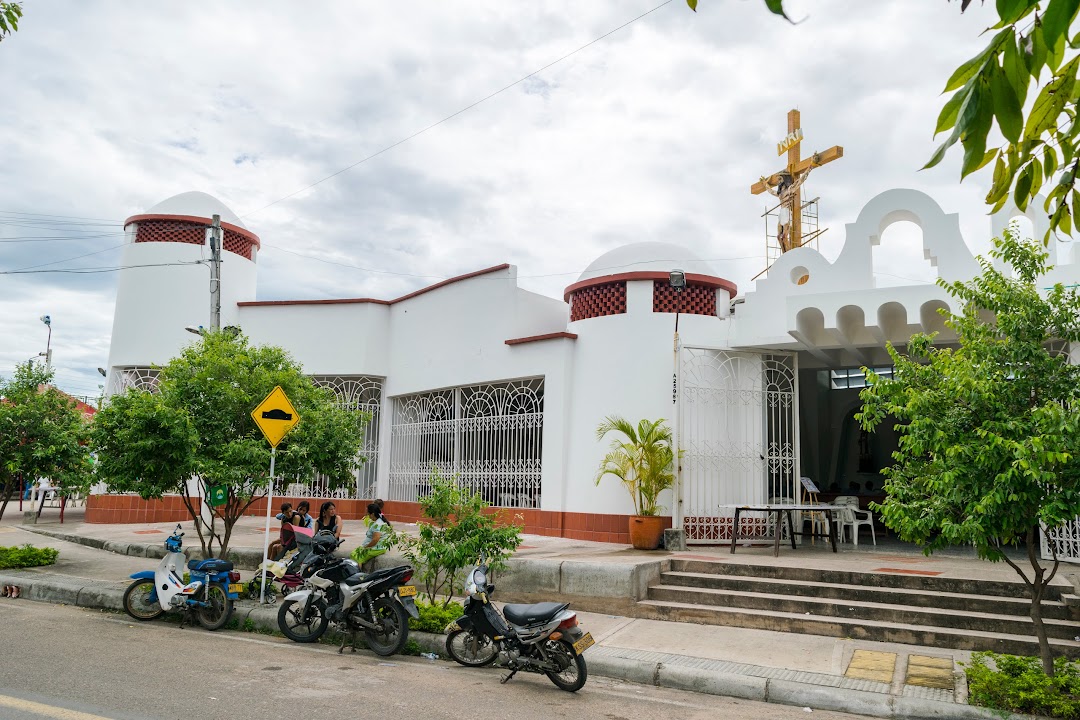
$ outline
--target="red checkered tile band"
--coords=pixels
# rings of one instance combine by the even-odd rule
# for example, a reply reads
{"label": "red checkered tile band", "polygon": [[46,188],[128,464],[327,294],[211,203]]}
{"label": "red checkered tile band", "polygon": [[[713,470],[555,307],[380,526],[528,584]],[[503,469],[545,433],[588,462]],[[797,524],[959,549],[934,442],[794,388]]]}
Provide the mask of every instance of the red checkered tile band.
{"label": "red checkered tile band", "polygon": [[712,316],[717,316],[716,292],[714,288],[688,284],[681,293],[677,293],[668,280],[655,280],[653,290],[653,313],[673,313],[677,311],[683,314],[694,314]]}
{"label": "red checkered tile band", "polygon": [[[170,242],[201,245],[206,244],[206,226],[187,221],[175,220],[154,219],[138,221],[135,243],[156,242]],[[228,228],[224,228],[223,249],[250,260],[252,256],[253,240]]]}
{"label": "red checkered tile band", "polygon": [[626,313],[627,305],[626,282],[611,282],[582,288],[571,295],[571,321],[574,321],[603,316]]}

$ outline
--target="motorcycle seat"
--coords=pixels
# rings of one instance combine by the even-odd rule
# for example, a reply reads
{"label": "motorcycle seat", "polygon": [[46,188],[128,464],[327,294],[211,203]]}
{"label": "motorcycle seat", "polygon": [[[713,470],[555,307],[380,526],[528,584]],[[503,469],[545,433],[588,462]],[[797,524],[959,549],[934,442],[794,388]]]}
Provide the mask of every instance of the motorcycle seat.
{"label": "motorcycle seat", "polygon": [[365,582],[369,579],[369,576],[363,573],[355,573],[344,580],[345,584],[351,587],[356,586]]}
{"label": "motorcycle seat", "polygon": [[233,570],[233,563],[229,561],[215,558],[208,559],[194,559],[189,561],[187,565],[188,569],[195,572],[208,573],[213,573],[229,571]]}
{"label": "motorcycle seat", "polygon": [[515,625],[524,626],[548,622],[562,611],[569,607],[569,603],[545,602],[536,604],[508,604],[503,606],[503,612],[506,619]]}

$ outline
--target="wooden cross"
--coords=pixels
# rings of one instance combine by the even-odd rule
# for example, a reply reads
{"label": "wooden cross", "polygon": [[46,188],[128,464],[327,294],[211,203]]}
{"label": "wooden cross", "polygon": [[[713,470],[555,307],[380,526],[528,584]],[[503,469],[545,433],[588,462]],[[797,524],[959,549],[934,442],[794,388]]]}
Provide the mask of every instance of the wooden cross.
{"label": "wooden cross", "polygon": [[[778,154],[782,155],[786,149],[788,160],[787,166],[782,170],[753,184],[750,192],[755,195],[765,192],[771,188],[777,188],[782,204],[786,203],[790,216],[790,221],[778,231],[778,238],[782,253],[802,245],[802,198],[798,180],[806,172],[843,157],[843,147],[834,146],[820,153],[813,153],[810,158],[800,159],[800,145],[802,138],[800,111],[792,109],[787,116],[788,135],[778,146]],[[794,190],[790,195],[788,202],[784,203],[783,188],[796,183]]]}

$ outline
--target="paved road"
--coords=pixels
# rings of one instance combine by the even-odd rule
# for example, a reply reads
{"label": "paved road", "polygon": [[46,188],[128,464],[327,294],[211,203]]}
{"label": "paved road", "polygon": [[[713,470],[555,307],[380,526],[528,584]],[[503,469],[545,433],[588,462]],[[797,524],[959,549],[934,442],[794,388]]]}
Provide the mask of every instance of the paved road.
{"label": "paved road", "polygon": [[[329,646],[302,646],[276,638],[236,632],[208,632],[161,622],[135,623],[125,616],[79,608],[0,599],[0,629],[4,657],[0,665],[0,717],[15,720],[189,720],[202,717],[253,720],[284,716],[333,717],[461,718],[474,715],[521,720],[556,718],[598,718],[616,720],[646,716],[715,719],[758,717],[782,720],[808,717],[804,710],[629,684],[593,676],[581,692],[571,695],[558,690],[544,676],[518,676],[507,685],[499,685],[499,671],[465,669],[447,662],[401,657],[384,660],[366,652],[339,655]],[[813,717],[835,719],[857,716],[815,711]]]}

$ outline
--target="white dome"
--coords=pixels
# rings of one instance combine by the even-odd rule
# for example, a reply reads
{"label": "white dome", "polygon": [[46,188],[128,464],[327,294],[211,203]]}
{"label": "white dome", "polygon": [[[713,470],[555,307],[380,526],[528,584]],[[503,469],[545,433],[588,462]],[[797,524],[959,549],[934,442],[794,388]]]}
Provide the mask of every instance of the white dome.
{"label": "white dome", "polygon": [[669,272],[675,269],[680,269],[687,273],[716,276],[714,268],[686,248],[673,244],[658,242],[639,242],[618,247],[602,255],[590,264],[578,279],[578,282],[606,276],[630,272],[655,271]]}
{"label": "white dome", "polygon": [[176,195],[158,203],[143,213],[149,215],[184,215],[210,219],[215,214],[220,215],[222,221],[242,228],[247,229],[238,216],[222,202],[209,194],[197,191],[191,191]]}

